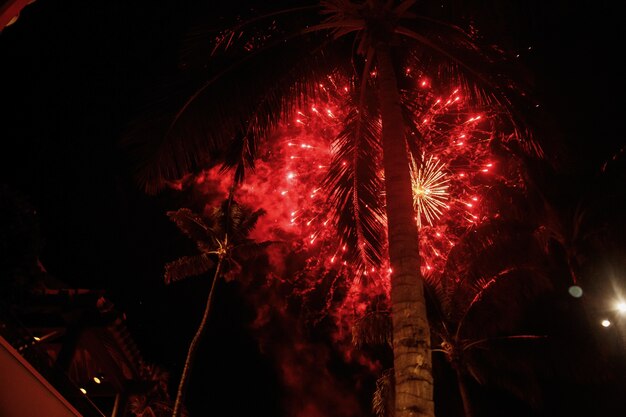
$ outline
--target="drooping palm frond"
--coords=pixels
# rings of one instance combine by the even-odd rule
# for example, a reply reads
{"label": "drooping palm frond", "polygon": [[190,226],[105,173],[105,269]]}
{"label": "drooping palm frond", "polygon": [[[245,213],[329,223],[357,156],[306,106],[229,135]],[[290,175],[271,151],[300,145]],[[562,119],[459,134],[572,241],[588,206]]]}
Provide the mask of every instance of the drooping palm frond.
{"label": "drooping palm frond", "polygon": [[[427,277],[428,291],[436,314],[431,321],[432,331],[439,337],[442,348],[436,350],[444,353],[448,361],[457,372],[460,387],[465,384],[462,380],[464,374],[469,374],[478,382],[503,389],[536,406],[540,398],[538,387],[538,374],[533,367],[539,347],[537,343],[546,338],[542,335],[511,334],[527,312],[530,302],[547,293],[552,287],[546,268],[545,259],[533,235],[533,227],[515,220],[498,219],[470,230],[450,253],[443,276],[437,277]],[[462,395],[464,407],[472,407],[467,396]]]}
{"label": "drooping palm frond", "polygon": [[448,319],[458,323],[462,319],[477,300],[491,286],[502,279],[514,277],[528,281],[538,286],[546,284],[544,275],[540,272],[543,266],[541,253],[532,236],[532,230],[526,225],[514,222],[493,221],[469,232],[451,252],[447,262],[442,284],[446,287],[446,299]]}
{"label": "drooping palm frond", "polygon": [[[257,9],[251,10],[252,16],[244,18],[239,17],[236,24],[227,28],[219,33],[215,38],[213,42],[208,42],[211,48],[211,53],[207,55],[213,56],[221,50],[225,51],[231,49],[239,47],[245,50],[249,50],[257,48],[261,46],[271,38],[270,33],[279,29],[276,23],[276,19],[283,17],[290,19],[297,13],[314,11],[320,8],[320,4],[311,4],[309,5],[297,6],[290,8],[262,12]],[[205,59],[207,58],[206,49],[207,44],[206,39],[201,46],[202,50],[193,50],[193,43],[186,43],[184,52],[192,58],[196,58],[200,53]],[[193,38],[197,38],[204,33],[203,28],[197,28],[189,35]]]}
{"label": "drooping palm frond", "polygon": [[491,45],[481,44],[476,37],[457,26],[449,23],[418,14],[412,19],[403,20],[395,31],[410,52],[406,62],[407,67],[416,70],[422,75],[439,83],[457,86],[463,95],[479,106],[488,106],[500,114],[501,130],[506,131],[505,126],[508,122],[508,130],[529,155],[542,156],[543,150],[528,128],[529,122],[535,115],[535,104],[531,102],[527,93],[528,88],[520,85],[518,81],[506,74],[515,74],[516,63],[502,52]]}
{"label": "drooping palm frond", "polygon": [[201,253],[203,254],[192,256],[186,256],[179,258],[174,261],[166,263],[165,268],[164,278],[166,285],[188,277],[201,275],[207,272],[216,265],[214,261],[210,259],[207,253]]}
{"label": "drooping palm frond", "polygon": [[248,239],[244,240],[240,240],[238,244],[232,249],[232,258],[236,259],[245,260],[253,259],[258,257],[262,255],[269,246],[278,243],[275,241],[269,241],[257,242],[252,239]]}
{"label": "drooping palm frond", "polygon": [[[519,322],[527,310],[529,301],[547,292],[551,285],[548,276],[540,269],[524,265],[509,268],[489,277],[480,278],[472,284],[474,295],[464,309],[458,311],[458,320],[456,326],[457,337],[478,337],[485,334],[495,334],[511,331]],[[458,293],[458,297],[466,300],[471,294],[470,290],[464,294]]]}
{"label": "drooping palm frond", "polygon": [[215,226],[209,224],[199,215],[186,208],[182,208],[175,211],[168,211],[166,214],[177,226],[184,234],[195,242],[200,252],[209,252],[214,245],[214,239],[218,231],[213,227]]}
{"label": "drooping palm frond", "polygon": [[[219,161],[227,167],[235,167],[236,181],[242,181],[245,169],[252,167],[258,143],[287,115],[292,113],[299,105],[316,96],[316,86],[339,66],[349,64],[339,58],[342,47],[336,43],[330,44],[324,34],[302,30],[309,24],[310,17],[297,15],[293,20],[287,19],[281,21],[282,27],[275,29],[261,45],[252,47],[242,40],[254,35],[241,28],[241,47],[231,46],[212,60],[207,70],[188,69],[181,77],[184,81],[165,89],[161,98],[155,100],[154,109],[148,111],[126,133],[125,144],[130,149],[134,149],[139,160],[137,178],[147,191],[156,193],[165,181],[180,178],[186,173],[206,166],[211,162]],[[229,100],[217,99],[229,96]]]}
{"label": "drooping palm frond", "polygon": [[364,346],[386,345],[392,347],[392,324],[389,311],[372,311],[355,320],[352,326],[352,343],[356,348],[360,348]]}
{"label": "drooping palm frond", "polygon": [[376,162],[377,156],[382,155],[379,141],[380,125],[376,117],[363,113],[367,110],[356,111],[354,108],[348,115],[344,123],[344,128],[333,143],[333,157],[323,185],[329,192],[328,200],[331,207],[331,214],[337,226],[337,231],[347,248],[350,261],[360,270],[372,265],[379,265],[382,258],[382,247],[384,239],[384,212],[381,192],[384,188],[380,172],[380,161]]}
{"label": "drooping palm frond", "polygon": [[586,230],[585,225],[588,215],[582,203],[579,202],[576,206],[568,210],[560,210],[544,198],[543,205],[541,224],[535,232],[535,236],[541,244],[545,252],[549,252],[551,242],[556,242],[568,251],[573,250],[585,240],[589,238],[593,232]]}
{"label": "drooping palm frond", "polygon": [[186,208],[167,212],[168,217],[177,225],[179,229],[195,243],[200,253],[198,255],[184,256],[165,265],[165,282],[169,284],[187,277],[201,275],[216,266],[213,257],[220,257],[223,263],[221,270],[228,272],[231,268],[237,270],[239,259],[250,259],[261,255],[263,251],[271,242],[256,242],[248,237],[249,233],[253,230],[260,216],[264,214],[264,210],[253,210],[247,206],[243,206],[231,199],[226,199],[218,206],[208,207],[202,216]]}
{"label": "drooping palm frond", "polygon": [[250,232],[255,228],[259,218],[266,213],[264,209],[253,210],[249,207],[241,205],[234,201],[228,199],[223,201],[220,207],[214,207],[213,212],[211,217],[216,220],[222,234],[228,234],[231,240],[237,242],[245,242]]}
{"label": "drooping palm frond", "polygon": [[[550,289],[552,285],[546,274],[546,260],[532,235],[532,227],[515,221],[494,220],[468,232],[449,254],[444,273],[439,277],[426,277],[429,291],[439,318],[432,323],[440,328],[442,334],[462,336],[463,331],[468,330],[471,335],[491,334],[509,327],[523,314],[526,301]],[[465,329],[471,314],[471,322],[482,321],[478,328]]]}
{"label": "drooping palm frond", "polygon": [[[431,277],[427,278],[427,292],[430,296],[434,311],[431,327],[434,333],[447,348],[443,350],[450,360],[457,360],[464,355],[464,351],[470,349],[485,348],[492,339],[504,338],[513,340],[522,335],[507,336],[522,319],[528,308],[528,302],[547,292],[550,286],[549,279],[544,272],[528,266],[521,265],[511,267],[491,276],[482,277],[464,285],[448,286],[440,284]],[[539,338],[535,335],[529,335],[528,339]]]}
{"label": "drooping palm frond", "polygon": [[377,417],[393,417],[395,413],[394,412],[395,395],[394,394],[394,370],[393,369],[388,369],[382,372],[381,376],[376,380],[376,387],[372,401],[372,410]]}
{"label": "drooping palm frond", "polygon": [[[520,224],[526,224],[530,228],[534,228],[536,220],[532,215],[532,207],[528,199],[523,186],[511,186],[503,182],[491,183],[488,190],[484,193],[481,200],[483,205],[489,207],[497,207],[497,212],[495,216],[499,219],[510,221]],[[517,181],[513,173],[507,178],[512,178],[512,182]],[[508,168],[509,164],[506,159],[501,159],[506,163]],[[524,184],[520,179],[519,183]],[[503,176],[508,176],[508,173]]]}
{"label": "drooping palm frond", "polygon": [[473,346],[467,349],[464,354],[465,371],[480,384],[497,387],[510,393],[534,407],[540,406],[543,396],[540,388],[539,377],[543,373],[539,370],[544,366],[545,358],[546,337],[533,335],[520,335],[507,337],[491,338],[483,341],[478,345]]}

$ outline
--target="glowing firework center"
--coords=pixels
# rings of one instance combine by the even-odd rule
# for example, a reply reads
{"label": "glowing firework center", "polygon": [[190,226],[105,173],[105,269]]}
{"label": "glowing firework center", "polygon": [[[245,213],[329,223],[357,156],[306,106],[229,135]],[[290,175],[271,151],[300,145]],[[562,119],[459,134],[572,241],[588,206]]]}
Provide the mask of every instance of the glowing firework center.
{"label": "glowing firework center", "polygon": [[413,202],[416,213],[416,217],[417,223],[420,228],[426,223],[430,226],[442,215],[442,210],[448,208],[447,202],[448,198],[448,180],[445,175],[445,165],[438,160],[430,156],[426,159],[423,154],[422,160],[419,166],[415,159],[411,157],[411,171],[413,194]]}

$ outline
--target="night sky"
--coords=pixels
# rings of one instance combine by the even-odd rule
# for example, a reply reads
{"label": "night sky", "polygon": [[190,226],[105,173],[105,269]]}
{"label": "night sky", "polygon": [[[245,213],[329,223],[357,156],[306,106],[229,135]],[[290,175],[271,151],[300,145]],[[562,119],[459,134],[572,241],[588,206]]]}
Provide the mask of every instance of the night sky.
{"label": "night sky", "polygon": [[[199,0],[184,2],[38,0],[24,9],[19,20],[0,34],[0,65],[3,83],[0,158],[0,181],[25,197],[37,209],[45,245],[40,259],[49,273],[75,287],[103,288],[117,307],[127,313],[127,323],[145,358],[172,372],[172,390],[177,382],[187,345],[201,316],[208,282],[199,278],[167,288],[162,279],[164,263],[191,252],[194,248],[165,216],[165,211],[178,208],[181,198],[171,191],[155,196],[144,195],[132,178],[132,161],[119,142],[156,87],[177,71],[181,42],[187,29],[203,22],[219,23],[239,6],[231,1],[221,11]],[[508,2],[511,10],[492,10],[490,31],[516,49],[534,84],[536,100],[557,129],[558,157],[568,173],[595,175],[602,163],[626,145],[623,132],[625,85],[620,42],[626,37],[620,13],[599,1],[582,7],[566,1],[552,1],[547,5],[540,2]],[[202,416],[216,407],[231,406],[227,415],[281,415],[280,381],[274,370],[277,365],[275,355],[263,353],[256,337],[247,330],[256,315],[237,283],[219,286],[214,314],[191,386],[192,410]],[[341,363],[338,354],[324,345],[323,335],[311,336],[328,358],[337,393],[349,389],[350,379],[340,375],[363,371]],[[276,334],[274,350],[293,339]],[[590,183],[583,182],[570,189],[585,192]],[[282,322],[287,334],[290,322]],[[365,377],[364,385],[374,383]],[[332,408],[334,399],[326,398]]]}

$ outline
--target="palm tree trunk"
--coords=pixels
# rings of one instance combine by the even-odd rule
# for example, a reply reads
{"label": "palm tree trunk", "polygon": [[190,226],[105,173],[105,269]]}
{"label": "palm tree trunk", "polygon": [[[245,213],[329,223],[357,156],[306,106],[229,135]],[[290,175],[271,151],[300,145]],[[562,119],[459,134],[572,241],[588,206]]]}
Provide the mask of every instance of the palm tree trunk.
{"label": "palm tree trunk", "polygon": [[457,378],[457,382],[462,402],[463,406],[464,412],[465,417],[473,417],[473,412],[471,404],[467,390],[467,386],[466,386],[463,374],[460,369],[458,365],[455,367]]}
{"label": "palm tree trunk", "polygon": [[213,280],[207,300],[203,316],[200,324],[191,342],[189,347],[180,382],[178,388],[172,417],[179,417],[182,410],[182,405],[186,391],[190,375],[191,368],[203,333],[207,323],[215,288],[220,272],[222,261],[221,257],[217,264]]}
{"label": "palm tree trunk", "polygon": [[419,244],[405,136],[405,125],[400,104],[400,100],[396,77],[387,43],[382,42],[377,45],[376,51],[378,67],[378,77],[382,122],[383,165],[385,174],[386,204],[388,223],[389,256],[391,269],[391,299],[393,331],[393,346],[395,377],[395,417],[423,416],[434,417],[432,364],[430,345],[430,332],[427,318],[422,276],[420,270]]}

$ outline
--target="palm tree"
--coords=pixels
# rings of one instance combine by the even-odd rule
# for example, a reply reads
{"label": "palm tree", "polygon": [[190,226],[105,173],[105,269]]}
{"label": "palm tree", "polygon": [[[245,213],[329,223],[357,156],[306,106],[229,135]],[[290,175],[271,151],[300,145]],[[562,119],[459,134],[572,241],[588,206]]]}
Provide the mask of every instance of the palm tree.
{"label": "palm tree", "polygon": [[[488,350],[487,359],[496,357],[493,352],[498,349],[507,359],[506,364],[510,367],[515,364],[514,355],[506,355],[501,342],[538,339],[545,337],[536,335],[510,335],[511,331],[522,318],[529,301],[546,292],[552,287],[546,271],[546,261],[539,244],[533,236],[533,227],[511,220],[500,220],[487,223],[467,233],[449,255],[443,276],[435,278],[431,276],[427,278],[429,291],[433,304],[432,324],[434,336],[441,348],[433,350],[442,352],[456,374],[458,387],[466,417],[474,415],[465,380],[468,374],[481,384],[489,379],[485,369],[481,369],[480,356],[475,354],[476,350]],[[511,381],[495,378],[504,387],[515,392],[523,392]]]}
{"label": "palm tree", "polygon": [[[429,307],[429,315],[433,341],[440,347],[434,348],[433,352],[441,352],[454,371],[461,400],[466,417],[473,417],[474,413],[466,382],[467,374],[480,383],[494,383],[533,403],[537,394],[532,392],[533,383],[524,384],[520,379],[533,379],[533,374],[519,352],[511,353],[512,341],[524,341],[540,339],[546,336],[510,334],[523,317],[528,302],[552,289],[545,269],[547,260],[543,255],[540,243],[535,239],[532,226],[513,220],[498,220],[470,229],[450,253],[443,275],[435,274],[425,276]],[[356,320],[353,330],[353,343],[357,348],[391,345],[391,323],[388,310],[383,306],[378,305]],[[393,397],[393,374],[390,368],[379,377],[372,403],[374,412],[380,417],[393,416],[391,405]],[[514,380],[507,378],[503,368],[521,378]],[[499,372],[492,372],[495,368],[492,363],[500,367]]]}
{"label": "palm tree", "polygon": [[[353,260],[358,269],[380,264],[386,249],[391,270],[391,301],[395,379],[396,417],[434,415],[430,336],[427,318],[409,166],[409,148],[419,151],[420,130],[404,93],[412,79],[406,77],[405,67],[412,63],[422,73],[430,73],[453,79],[463,87],[465,95],[490,104],[505,107],[511,104],[497,79],[502,74],[485,70],[483,54],[469,35],[457,27],[418,12],[430,12],[413,0],[395,1],[370,0],[362,2],[331,0],[256,16],[218,34],[208,61],[195,62],[210,70],[210,77],[199,87],[192,88],[174,107],[173,116],[142,123],[130,136],[136,138],[148,136],[153,140],[155,131],[166,132],[150,143],[148,162],[139,167],[138,178],[148,192],[158,191],[165,181],[177,178],[207,165],[208,161],[223,160],[226,167],[235,167],[235,181],[243,181],[245,169],[254,168],[254,158],[261,140],[298,106],[315,97],[317,86],[331,75],[343,76],[352,94],[352,110],[348,115],[326,183],[340,236],[353,250]],[[516,135],[520,135],[518,120],[510,118]],[[407,132],[410,128],[417,141],[409,143]],[[188,56],[198,59],[191,46]],[[492,93],[485,93],[485,87],[492,87]],[[382,167],[384,179],[378,174]]]}
{"label": "palm tree", "polygon": [[231,272],[240,266],[238,261],[258,253],[268,242],[257,243],[246,237],[254,228],[260,216],[265,213],[262,209],[254,211],[238,204],[231,199],[227,199],[218,207],[209,208],[203,215],[199,215],[186,208],[167,212],[169,217],[185,235],[194,240],[200,254],[182,257],[165,265],[165,283],[171,283],[192,276],[203,274],[214,268],[212,283],[201,322],[189,346],[180,382],[178,388],[173,413],[173,417],[181,416],[183,402],[192,367],[201,337],[206,327],[214,295],[216,283],[225,272]]}

